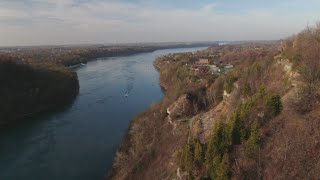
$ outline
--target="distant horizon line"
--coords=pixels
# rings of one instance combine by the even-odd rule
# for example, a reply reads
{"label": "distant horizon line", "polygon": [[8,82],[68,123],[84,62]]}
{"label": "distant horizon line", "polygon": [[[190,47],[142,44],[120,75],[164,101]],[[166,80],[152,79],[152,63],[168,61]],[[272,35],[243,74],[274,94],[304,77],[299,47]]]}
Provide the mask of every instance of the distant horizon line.
{"label": "distant horizon line", "polygon": [[28,47],[64,47],[62,46],[68,47],[72,47],[83,46],[81,47],[90,46],[113,46],[140,45],[161,45],[186,44],[204,44],[206,43],[211,44],[224,42],[235,43],[255,42],[267,42],[280,41],[284,39],[278,39],[276,40],[227,40],[207,41],[186,41],[158,42],[138,42],[118,43],[81,43],[77,44],[77,43],[66,44],[60,43],[62,44],[49,44],[29,45],[0,45],[0,48],[9,48]]}

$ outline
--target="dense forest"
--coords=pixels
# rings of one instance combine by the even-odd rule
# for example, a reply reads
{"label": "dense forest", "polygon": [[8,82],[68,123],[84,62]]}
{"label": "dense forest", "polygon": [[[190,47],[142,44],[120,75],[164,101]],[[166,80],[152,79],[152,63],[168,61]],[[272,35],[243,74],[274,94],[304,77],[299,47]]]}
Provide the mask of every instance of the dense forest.
{"label": "dense forest", "polygon": [[0,124],[6,124],[22,118],[36,114],[45,111],[60,107],[72,101],[78,93],[79,89],[79,85],[77,77],[77,74],[64,67],[56,65],[41,63],[43,64],[34,63],[30,64],[24,63],[20,60],[7,55],[0,55],[0,82],[1,86],[0,91]]}
{"label": "dense forest", "polygon": [[163,100],[135,118],[131,124],[128,133],[118,151],[114,163],[114,167],[108,177],[112,179],[258,179],[317,179],[320,175],[320,130],[319,110],[320,64],[320,24],[280,42],[272,43],[251,43],[213,47],[198,53],[211,55],[210,63],[231,63],[235,65],[233,69],[227,72],[210,75],[204,71],[192,67],[196,59],[187,54],[176,56],[161,57],[154,63],[160,72],[162,85],[166,88],[166,94]]}

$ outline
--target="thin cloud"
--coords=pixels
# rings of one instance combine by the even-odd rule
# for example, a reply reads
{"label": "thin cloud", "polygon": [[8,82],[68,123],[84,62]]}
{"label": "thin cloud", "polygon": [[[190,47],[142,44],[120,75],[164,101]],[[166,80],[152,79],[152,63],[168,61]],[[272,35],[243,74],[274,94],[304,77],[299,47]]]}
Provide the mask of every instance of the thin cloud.
{"label": "thin cloud", "polygon": [[241,40],[270,39],[278,39],[300,30],[309,22],[317,18],[317,12],[310,12],[304,15],[300,14],[291,14],[285,15],[271,8],[250,8],[244,13],[221,13],[224,4],[222,2],[205,4],[199,8],[185,8],[177,6],[165,7],[160,8],[148,1],[150,3],[144,3],[140,0],[135,3],[129,3],[125,1],[106,1],[96,0],[92,1],[78,0],[35,0],[19,1],[3,1],[0,5],[0,33],[1,45],[28,45],[51,44],[99,43],[149,42],[180,41]]}

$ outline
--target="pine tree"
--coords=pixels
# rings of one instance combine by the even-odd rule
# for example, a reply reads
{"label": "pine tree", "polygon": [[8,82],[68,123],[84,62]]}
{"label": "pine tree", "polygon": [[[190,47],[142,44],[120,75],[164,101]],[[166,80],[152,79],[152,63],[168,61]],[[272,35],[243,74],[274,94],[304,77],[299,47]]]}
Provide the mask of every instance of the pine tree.
{"label": "pine tree", "polygon": [[206,164],[208,168],[208,172],[210,177],[214,180],[216,176],[217,178],[217,171],[220,164],[222,160],[222,158],[227,151],[228,149],[228,140],[226,130],[226,126],[223,122],[219,121],[221,122],[216,123],[213,129],[208,146],[206,153]]}
{"label": "pine tree", "polygon": [[231,165],[229,155],[226,153],[225,153],[222,159],[221,163],[219,163],[219,165],[217,169],[217,173],[215,178],[213,179],[222,180],[226,180],[230,179],[231,173]]}
{"label": "pine tree", "polygon": [[244,140],[246,132],[245,133],[245,128],[244,123],[240,116],[240,114],[239,112],[235,112],[230,118],[228,124],[229,137],[231,141],[232,144],[239,144]]}
{"label": "pine tree", "polygon": [[258,149],[260,144],[261,138],[260,125],[258,121],[256,119],[252,125],[250,129],[250,136],[247,142],[246,147],[246,152],[247,156],[252,158],[254,156]]}
{"label": "pine tree", "polygon": [[203,149],[201,144],[199,140],[197,140],[195,141],[194,152],[194,160],[196,165],[197,163],[197,166],[201,166],[201,165],[203,162]]}
{"label": "pine tree", "polygon": [[268,97],[266,101],[266,109],[267,117],[270,118],[274,117],[280,114],[283,108],[281,100],[281,97],[278,95],[275,95]]}

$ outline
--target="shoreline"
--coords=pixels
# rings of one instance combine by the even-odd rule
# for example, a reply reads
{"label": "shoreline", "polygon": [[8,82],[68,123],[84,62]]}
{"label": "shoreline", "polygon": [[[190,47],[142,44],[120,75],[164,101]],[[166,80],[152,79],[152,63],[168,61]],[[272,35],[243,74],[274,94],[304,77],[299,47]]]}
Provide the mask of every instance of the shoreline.
{"label": "shoreline", "polygon": [[214,43],[209,43],[205,44],[188,44],[176,45],[172,45],[156,47],[142,47],[145,49],[136,49],[131,51],[131,49],[129,48],[142,48],[139,46],[135,47],[124,47],[124,49],[122,49],[122,52],[107,52],[107,54],[98,54],[100,53],[94,54],[95,53],[91,54],[85,55],[79,58],[84,58],[84,60],[83,62],[79,62],[67,64],[65,64],[63,65],[69,68],[70,68],[70,65],[73,69],[73,65],[76,68],[81,65],[91,61],[93,61],[99,58],[109,58],[113,57],[130,56],[139,54],[144,53],[149,53],[154,52],[159,50],[174,49],[187,48],[208,47],[213,46],[218,44]]}
{"label": "shoreline", "polygon": [[[161,100],[160,100],[153,105],[151,105],[143,111],[137,114],[130,122],[121,142],[118,146],[117,149],[116,154],[113,159],[112,168],[108,171],[106,175],[106,179],[112,179],[115,177],[120,176],[118,175],[122,173],[118,171],[123,169],[118,169],[115,165],[118,153],[129,153],[132,147],[132,142],[131,142],[134,137],[131,132],[134,127],[139,120],[144,118],[148,116],[147,114],[150,113],[157,114],[155,113],[163,114],[162,109],[161,111],[160,107],[167,103],[166,100],[168,95],[167,94],[169,90],[169,84],[165,83],[165,81],[162,76],[163,67],[160,66],[155,62],[160,60],[159,58],[163,56],[158,57],[153,60],[153,65],[155,69],[159,74],[159,85],[163,91],[164,95]],[[199,46],[201,47],[205,47],[207,48],[211,46]],[[166,109],[165,111],[165,115],[167,113]],[[186,53],[188,52],[183,52]]]}

